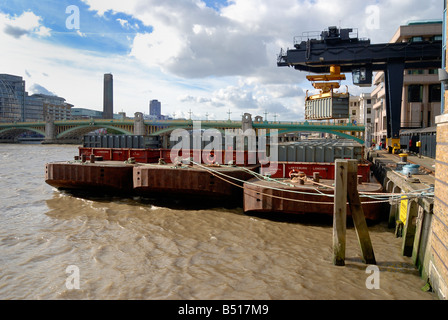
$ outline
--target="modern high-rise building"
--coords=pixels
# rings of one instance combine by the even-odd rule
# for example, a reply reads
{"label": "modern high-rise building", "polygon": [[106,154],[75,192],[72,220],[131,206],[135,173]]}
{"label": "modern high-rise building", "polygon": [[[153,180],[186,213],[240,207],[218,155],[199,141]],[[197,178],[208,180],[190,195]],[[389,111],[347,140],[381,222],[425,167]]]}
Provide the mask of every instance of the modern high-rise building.
{"label": "modern high-rise building", "polygon": [[113,119],[113,78],[112,74],[104,74],[104,85],[103,106],[103,119]]}
{"label": "modern high-rise building", "polygon": [[0,74],[0,122],[5,122],[24,121],[25,117],[25,82],[22,77],[13,75],[5,74]]}
{"label": "modern high-rise building", "polygon": [[65,99],[61,97],[43,94],[34,94],[29,98],[34,98],[42,101],[43,107],[43,114],[44,118],[50,117],[54,120],[71,120],[72,118],[71,109],[73,105],[65,102]]}
{"label": "modern high-rise building", "polygon": [[25,91],[25,111],[23,121],[25,122],[44,121],[44,103],[42,99],[33,95],[29,96],[27,91],[26,93]]}
{"label": "modern high-rise building", "polygon": [[64,98],[42,94],[36,94],[30,95],[25,90],[25,82],[22,77],[8,74],[0,74],[0,122],[23,122],[44,121],[47,115],[50,115],[53,120],[67,120],[71,119],[71,108],[73,105],[66,103]]}
{"label": "modern high-rise building", "polygon": [[160,102],[157,100],[151,100],[150,103],[149,108],[149,112],[150,116],[151,116],[157,119],[160,119],[161,115],[161,102]]}
{"label": "modern high-rise building", "polygon": [[372,99],[370,93],[363,93],[360,95],[359,108],[359,123],[364,124],[365,128],[365,134],[364,138],[366,147],[370,147],[373,140],[373,113],[372,106],[373,108]]}

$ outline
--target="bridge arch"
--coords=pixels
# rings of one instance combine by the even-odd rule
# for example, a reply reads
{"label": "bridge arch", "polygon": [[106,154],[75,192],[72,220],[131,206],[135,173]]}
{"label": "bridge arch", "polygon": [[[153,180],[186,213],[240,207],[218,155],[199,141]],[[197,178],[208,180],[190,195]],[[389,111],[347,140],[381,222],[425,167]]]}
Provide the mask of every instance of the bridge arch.
{"label": "bridge arch", "polygon": [[[169,133],[177,129],[183,129],[188,131],[193,129],[194,128],[188,125],[184,125],[186,126],[180,126],[165,128],[155,132],[151,133],[150,136],[155,136],[164,135]],[[224,129],[216,128],[204,127],[206,128],[201,128],[202,130],[215,129],[219,131],[223,136],[225,135],[225,131]]]}
{"label": "bridge arch", "polygon": [[19,128],[12,128],[0,129],[0,136],[3,137],[11,137],[13,138],[18,136],[23,133],[30,131],[34,132],[41,135],[45,136],[45,132],[39,129],[38,129],[31,127],[21,127]]}
{"label": "bridge arch", "polygon": [[92,125],[76,126],[59,133],[56,138],[61,138],[78,137],[88,133],[95,130],[103,128],[116,130],[117,131],[123,134],[129,135],[133,135],[133,133],[121,128],[110,125],[94,124]]}
{"label": "bridge arch", "polygon": [[[280,130],[279,129],[278,134],[288,133],[306,131],[310,131],[326,133],[334,134],[340,137],[348,139],[351,139],[361,144],[363,144],[366,142],[362,139],[345,133],[339,131],[329,130],[325,130],[318,128],[310,128],[306,130],[290,129]],[[270,134],[271,133],[267,134],[270,135]]]}
{"label": "bridge arch", "polygon": [[151,136],[155,136],[164,135],[169,133],[177,129],[181,129],[190,130],[194,129],[191,126],[187,125],[183,126],[175,126],[162,129],[154,132],[149,135]]}

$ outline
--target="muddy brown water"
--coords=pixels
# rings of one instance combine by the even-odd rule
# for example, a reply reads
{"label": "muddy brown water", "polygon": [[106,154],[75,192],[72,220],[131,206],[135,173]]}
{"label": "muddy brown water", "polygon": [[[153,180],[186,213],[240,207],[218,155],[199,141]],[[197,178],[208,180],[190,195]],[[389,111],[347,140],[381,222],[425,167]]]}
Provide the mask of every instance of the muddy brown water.
{"label": "muddy brown water", "polygon": [[420,290],[426,283],[420,277],[410,258],[400,254],[401,239],[397,239],[385,223],[377,223],[369,227],[379,271],[379,289],[368,289],[369,275],[361,259],[355,231],[351,226],[347,231],[346,267],[339,267],[332,265],[332,222],[283,217],[248,216],[244,214],[242,208],[197,207],[142,198],[103,197],[71,194],[59,191],[44,183],[44,168],[46,162],[72,159],[77,153],[77,146],[49,145],[0,144],[0,299],[239,299],[277,299],[343,299],[434,300],[434,294]]}

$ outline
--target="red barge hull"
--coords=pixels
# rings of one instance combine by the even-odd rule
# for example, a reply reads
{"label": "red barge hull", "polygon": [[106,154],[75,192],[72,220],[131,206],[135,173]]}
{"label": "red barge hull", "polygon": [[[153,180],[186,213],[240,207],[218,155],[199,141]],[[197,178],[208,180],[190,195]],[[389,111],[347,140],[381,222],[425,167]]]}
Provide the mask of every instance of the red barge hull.
{"label": "red barge hull", "polygon": [[[296,185],[292,187],[286,186],[273,182],[262,182],[256,178],[244,183],[244,213],[269,213],[308,214],[318,214],[333,215],[333,198],[318,193],[321,192],[327,194],[334,194],[333,189],[320,187],[315,189],[311,181],[302,186]],[[372,203],[370,204],[362,204],[365,218],[373,221],[381,218],[382,212],[382,203]],[[369,192],[382,192],[382,187],[377,183],[364,183],[358,187],[359,191],[369,190]],[[371,202],[371,198],[360,197],[361,202]],[[352,214],[347,206],[347,216]],[[293,192],[304,192],[308,194],[296,193]]]}
{"label": "red barge hull", "polygon": [[[333,215],[334,202],[333,198],[324,194],[333,195],[335,190],[332,187],[334,183],[334,163],[285,162],[278,162],[276,167],[271,165],[270,176],[283,183],[278,183],[274,181],[254,179],[248,180],[244,185],[244,213],[263,213],[316,214]],[[383,190],[382,185],[375,180],[370,174],[370,168],[371,164],[367,162],[363,162],[358,165],[358,177],[360,181],[358,188],[358,192],[381,193]],[[360,196],[365,218],[372,221],[381,219],[382,215],[383,203],[379,203],[367,197]],[[289,176],[291,172],[301,172],[307,176],[305,183],[301,184],[297,181],[290,180]],[[313,179],[308,179],[316,173],[319,173],[319,185],[314,184]],[[265,174],[269,172],[266,166],[261,168],[261,172]],[[351,213],[347,205],[347,215],[351,217]]]}
{"label": "red barge hull", "polygon": [[[101,193],[107,191],[117,192],[123,194],[131,193],[150,197],[189,198],[204,200],[223,200],[229,202],[242,204],[246,213],[279,212],[301,214],[307,213],[320,214],[333,214],[333,199],[319,194],[312,182],[308,181],[303,185],[285,186],[271,181],[249,180],[254,177],[251,172],[259,169],[262,174],[268,174],[275,179],[288,179],[291,172],[302,172],[309,177],[318,172],[320,179],[331,185],[334,178],[334,163],[285,162],[271,163],[271,167],[249,164],[254,162],[254,154],[246,152],[237,156],[245,161],[241,166],[211,166],[207,168],[207,164],[190,166],[186,165],[178,166],[170,162],[170,149],[80,148],[78,159],[92,158],[104,161],[71,161],[50,163],[46,164],[45,182],[54,187],[63,189],[87,190]],[[370,163],[360,163],[358,173],[362,182],[359,186],[359,191],[382,192],[380,183],[370,182]],[[381,213],[381,206],[377,204],[365,204],[363,208],[367,219],[375,220],[379,218]],[[189,154],[182,155],[183,158],[198,156],[193,149]],[[333,193],[331,188],[320,188],[318,192]],[[288,190],[304,191],[310,194],[289,193]],[[157,164],[160,158],[165,160],[165,164]],[[235,162],[237,155],[236,151],[232,157]],[[134,163],[126,163],[131,157]],[[273,190],[273,185],[278,190]],[[226,159],[222,159],[224,164]]]}
{"label": "red barge hull", "polygon": [[92,163],[86,162],[82,163],[58,162],[46,164],[45,182],[55,188],[71,190],[86,190],[98,192],[110,192],[129,193],[133,191],[132,170],[134,165],[128,165],[121,162],[105,161]]}
{"label": "red barge hull", "polygon": [[[46,171],[45,182],[55,188],[70,190],[86,190],[101,193],[105,191],[126,194],[130,193],[146,196],[161,196],[181,198],[185,197],[220,200],[242,204],[243,194],[243,182],[254,176],[248,170],[258,170],[259,165],[252,165],[254,154],[246,152],[234,152],[233,159],[225,159],[224,153],[222,161],[239,159],[245,162],[239,166],[226,166],[210,165],[210,170],[207,169],[208,164],[190,166],[183,164],[179,166],[170,162],[171,149],[143,149],[121,148],[93,148],[79,147],[79,156],[75,156],[75,161],[59,162],[46,164]],[[179,155],[183,158],[198,156],[198,151],[192,150],[187,154]],[[210,172],[213,171],[224,173],[226,177]],[[159,159],[163,159],[163,164],[158,164]],[[213,157],[215,161],[220,159]]]}
{"label": "red barge hull", "polygon": [[140,195],[164,195],[197,199],[202,201],[211,200],[221,200],[238,203],[242,204],[243,194],[243,183],[254,176],[249,171],[257,170],[258,165],[249,166],[245,167],[215,166],[207,168],[204,166],[187,166],[177,167],[166,165],[140,165],[133,168],[134,188],[135,192]]}

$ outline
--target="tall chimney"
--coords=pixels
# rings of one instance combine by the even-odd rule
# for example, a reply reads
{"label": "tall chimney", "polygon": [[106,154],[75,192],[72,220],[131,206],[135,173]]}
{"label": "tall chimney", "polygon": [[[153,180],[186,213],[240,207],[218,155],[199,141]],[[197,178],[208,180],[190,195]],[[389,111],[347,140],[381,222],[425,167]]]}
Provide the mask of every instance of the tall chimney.
{"label": "tall chimney", "polygon": [[103,119],[113,119],[113,78],[112,74],[108,73],[110,74],[104,74],[104,87],[103,106]]}

